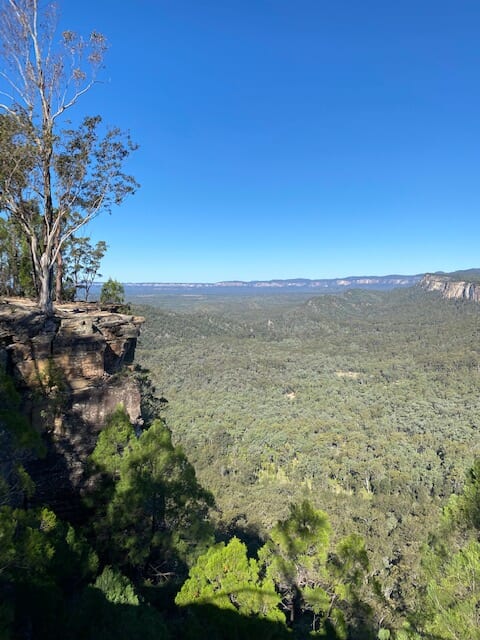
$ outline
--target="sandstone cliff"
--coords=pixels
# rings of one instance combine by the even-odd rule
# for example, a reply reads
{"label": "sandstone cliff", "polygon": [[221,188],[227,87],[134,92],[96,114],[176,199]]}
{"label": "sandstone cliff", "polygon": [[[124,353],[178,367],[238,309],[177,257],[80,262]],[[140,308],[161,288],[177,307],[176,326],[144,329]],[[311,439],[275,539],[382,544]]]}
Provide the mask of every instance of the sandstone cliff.
{"label": "sandstone cliff", "polygon": [[143,318],[101,310],[94,306],[71,304],[58,306],[54,317],[48,318],[41,314],[33,303],[23,300],[8,299],[0,303],[0,366],[13,378],[22,398],[22,410],[36,430],[41,432],[47,446],[46,459],[30,461],[28,468],[36,484],[36,499],[40,502],[46,501],[57,509],[60,514],[69,517],[75,513],[79,496],[85,489],[85,463],[95,444],[97,435],[104,425],[107,417],[122,403],[133,424],[141,424],[141,397],[138,383],[130,370],[133,362],[136,344]]}
{"label": "sandstone cliff", "polygon": [[445,298],[471,301],[476,302],[480,302],[480,285],[463,281],[456,280],[450,276],[433,274],[426,274],[421,281],[420,286],[429,291],[439,292]]}

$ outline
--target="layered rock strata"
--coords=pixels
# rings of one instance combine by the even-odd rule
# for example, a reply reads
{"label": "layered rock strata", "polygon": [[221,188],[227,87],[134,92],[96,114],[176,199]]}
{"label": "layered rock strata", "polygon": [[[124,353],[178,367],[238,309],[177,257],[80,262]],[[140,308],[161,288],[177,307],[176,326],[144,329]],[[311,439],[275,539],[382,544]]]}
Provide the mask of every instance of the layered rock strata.
{"label": "layered rock strata", "polygon": [[104,426],[107,418],[119,404],[123,405],[133,424],[141,424],[141,398],[138,384],[131,372],[136,344],[143,318],[104,310],[92,305],[67,304],[59,306],[54,316],[49,319],[40,313],[34,304],[24,300],[9,299],[0,302],[0,366],[14,378],[16,386],[22,396],[22,411],[29,419],[34,428],[40,431],[47,445],[46,459],[32,461],[28,468],[36,484],[36,500],[49,502],[62,515],[73,518],[79,497],[86,488],[84,471],[87,458],[94,448],[98,433]]}
{"label": "layered rock strata", "polygon": [[439,292],[445,299],[452,299],[465,300],[475,302],[480,302],[480,285],[463,281],[456,281],[448,276],[437,275],[433,274],[426,274],[421,281],[420,285],[427,291]]}

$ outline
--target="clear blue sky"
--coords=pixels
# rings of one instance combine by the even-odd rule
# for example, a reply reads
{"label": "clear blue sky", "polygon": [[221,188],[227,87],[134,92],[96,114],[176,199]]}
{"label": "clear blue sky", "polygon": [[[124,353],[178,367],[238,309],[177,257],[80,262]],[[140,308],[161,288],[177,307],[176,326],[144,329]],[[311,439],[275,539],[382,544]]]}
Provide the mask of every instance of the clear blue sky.
{"label": "clear blue sky", "polygon": [[108,122],[129,130],[140,146],[128,167],[143,187],[110,216],[100,217],[88,227],[93,238],[106,240],[110,248],[101,268],[104,276],[126,281],[205,281],[411,273],[480,266],[480,2],[474,0],[158,0],[63,0],[61,26],[86,34],[93,28],[106,34],[110,44],[103,80],[78,106],[77,113],[101,113]]}

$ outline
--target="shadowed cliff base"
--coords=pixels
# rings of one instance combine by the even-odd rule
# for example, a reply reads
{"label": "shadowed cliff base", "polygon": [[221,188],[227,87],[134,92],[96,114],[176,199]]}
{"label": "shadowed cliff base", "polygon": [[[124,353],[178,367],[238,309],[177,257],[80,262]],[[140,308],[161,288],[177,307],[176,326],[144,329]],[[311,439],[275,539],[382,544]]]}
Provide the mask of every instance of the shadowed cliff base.
{"label": "shadowed cliff base", "polygon": [[136,344],[143,318],[109,311],[92,304],[70,303],[58,306],[53,317],[46,318],[32,301],[24,299],[3,299],[0,303],[0,365],[4,373],[12,377],[16,388],[21,397],[21,411],[31,425],[40,435],[46,447],[46,454],[42,459],[28,460],[25,466],[36,486],[32,504],[48,504],[63,518],[75,521],[79,518],[81,495],[88,489],[84,472],[86,461],[108,416],[122,403],[133,425],[142,424],[140,387],[132,368]]}

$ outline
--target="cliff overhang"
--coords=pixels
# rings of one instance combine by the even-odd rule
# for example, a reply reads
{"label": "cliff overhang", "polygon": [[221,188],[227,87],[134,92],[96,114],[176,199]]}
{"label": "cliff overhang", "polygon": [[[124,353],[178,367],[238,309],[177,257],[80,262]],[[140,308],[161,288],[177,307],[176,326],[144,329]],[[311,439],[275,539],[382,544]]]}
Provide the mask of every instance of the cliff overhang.
{"label": "cliff overhang", "polygon": [[93,305],[74,303],[58,305],[52,317],[46,317],[31,300],[9,298],[0,301],[0,369],[12,377],[22,399],[22,411],[36,430],[40,432],[47,446],[47,457],[43,460],[32,460],[29,470],[36,484],[36,501],[46,501],[67,517],[77,509],[75,505],[85,488],[85,470],[86,462],[95,445],[98,433],[119,404],[123,405],[133,425],[142,425],[140,388],[133,371],[134,354],[143,318]]}

